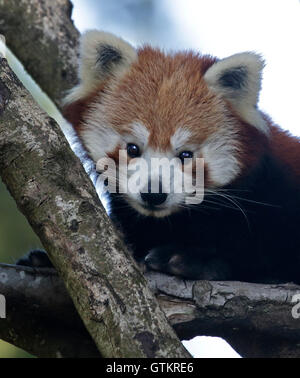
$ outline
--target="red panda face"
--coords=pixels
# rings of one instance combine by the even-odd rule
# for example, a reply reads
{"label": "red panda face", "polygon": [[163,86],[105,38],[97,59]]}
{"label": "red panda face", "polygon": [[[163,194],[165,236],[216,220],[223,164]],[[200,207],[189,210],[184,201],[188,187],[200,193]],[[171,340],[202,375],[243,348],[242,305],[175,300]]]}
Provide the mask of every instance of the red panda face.
{"label": "red panda face", "polygon": [[[225,186],[235,181],[246,168],[254,164],[260,143],[254,140],[255,136],[267,134],[267,128],[256,107],[260,69],[262,64],[258,57],[251,53],[239,54],[219,62],[210,57],[201,57],[192,53],[182,53],[167,55],[158,50],[146,47],[137,51],[123,41],[112,36],[98,32],[90,32],[83,41],[82,83],[70,93],[68,102],[73,124],[90,156],[96,163],[103,158],[113,159],[117,174],[117,187],[127,201],[139,212],[148,215],[161,217],[166,216],[185,207],[192,193],[186,191],[183,184],[184,178],[195,185],[197,170],[201,169],[204,176],[203,188],[216,188]],[[163,175],[163,168],[154,171],[152,161],[162,160],[172,162],[169,174]],[[137,159],[141,159],[148,165],[138,171],[129,169],[137,163]],[[139,184],[139,190],[128,189],[128,180],[134,178]],[[119,171],[125,165],[129,168],[121,178]],[[96,73],[91,73],[93,58],[95,65],[99,64]],[[74,113],[80,107],[80,117],[74,121]],[[126,156],[127,162],[120,161],[120,156]],[[180,173],[183,181],[178,179]],[[156,185],[156,191],[151,190]]]}

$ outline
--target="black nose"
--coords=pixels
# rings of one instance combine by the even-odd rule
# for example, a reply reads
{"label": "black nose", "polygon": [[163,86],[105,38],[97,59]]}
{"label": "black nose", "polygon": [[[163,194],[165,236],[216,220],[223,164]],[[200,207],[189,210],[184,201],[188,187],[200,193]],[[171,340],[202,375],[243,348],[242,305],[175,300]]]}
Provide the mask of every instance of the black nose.
{"label": "black nose", "polygon": [[166,201],[167,197],[167,194],[165,193],[141,193],[141,197],[144,202],[151,206],[157,206],[162,204]]}

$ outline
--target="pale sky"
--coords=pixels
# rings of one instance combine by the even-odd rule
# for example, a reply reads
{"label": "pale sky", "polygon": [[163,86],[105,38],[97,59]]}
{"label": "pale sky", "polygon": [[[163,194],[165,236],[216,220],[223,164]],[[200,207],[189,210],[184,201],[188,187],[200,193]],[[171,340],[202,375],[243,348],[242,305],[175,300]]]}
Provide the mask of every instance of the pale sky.
{"label": "pale sky", "polygon": [[116,13],[113,18],[107,19],[93,9],[94,0],[73,0],[74,6],[74,19],[77,26],[81,31],[92,28],[97,28],[116,33],[136,44],[147,42],[152,42],[165,48],[178,49],[185,49],[190,48],[222,58],[236,53],[250,50],[262,54],[266,62],[264,73],[263,88],[261,93],[260,108],[268,113],[278,125],[285,129],[289,129],[292,133],[300,136],[300,127],[299,120],[300,110],[299,99],[300,77],[299,73],[300,61],[300,2],[296,0],[165,0],[157,0],[158,12],[164,13],[173,21],[175,32],[167,38],[165,33],[161,39],[155,33],[146,40],[142,36],[138,36],[134,33],[135,23],[125,29],[118,22],[119,15]]}

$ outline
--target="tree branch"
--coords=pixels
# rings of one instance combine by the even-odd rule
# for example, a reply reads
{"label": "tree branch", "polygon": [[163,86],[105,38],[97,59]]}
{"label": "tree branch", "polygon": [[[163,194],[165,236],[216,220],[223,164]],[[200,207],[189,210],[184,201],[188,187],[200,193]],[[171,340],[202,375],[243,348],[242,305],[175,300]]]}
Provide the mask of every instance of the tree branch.
{"label": "tree branch", "polygon": [[181,339],[188,339],[198,335],[215,336],[224,338],[241,355],[245,357],[300,357],[300,319],[295,319],[292,315],[292,309],[295,304],[291,301],[293,296],[300,293],[300,287],[293,284],[269,285],[226,281],[222,282],[204,281],[184,281],[177,278],[163,275],[156,273],[152,273],[147,276],[151,287],[157,293],[159,302],[167,317]]}
{"label": "tree branch", "polygon": [[79,160],[72,151],[57,124],[40,109],[9,67],[5,59],[0,59],[0,173],[3,180],[17,204],[39,237],[57,270],[62,278],[80,316],[103,357],[189,357],[188,353],[178,339],[147,285],[146,281],[115,231],[96,193],[94,186],[86,174]]}
{"label": "tree branch", "polygon": [[0,33],[5,36],[7,45],[22,63],[28,72],[55,103],[59,108],[61,104],[61,99],[65,91],[69,89],[75,85],[77,81],[77,52],[79,33],[73,24],[71,17],[73,4],[68,0],[0,0]]}
{"label": "tree branch", "polygon": [[47,357],[55,358],[59,357],[70,358],[101,357],[95,344],[89,335],[76,311],[63,283],[54,270],[50,269],[43,269],[39,271],[29,268],[17,266],[0,265],[0,293],[6,297],[6,319],[0,319],[0,338],[12,344],[21,348],[38,357]]}
{"label": "tree branch", "polygon": [[[148,271],[146,275],[150,286],[157,296],[158,300],[168,319],[182,340],[202,335],[223,337],[233,344],[238,352],[245,357],[299,357],[300,320],[292,318],[291,310],[294,305],[291,300],[294,295],[300,293],[300,287],[291,284],[281,285],[264,285],[233,282],[184,281],[174,277]],[[7,300],[8,320],[0,322],[0,337],[24,348],[37,355],[47,355],[53,345],[53,355],[72,356],[72,354],[81,356],[83,349],[76,351],[73,346],[86,345],[85,355],[89,354],[93,356],[92,341],[87,332],[83,331],[82,325],[63,283],[54,270],[38,269],[0,265],[0,293],[4,294]],[[77,344],[72,344],[73,336],[70,343],[64,338],[63,342],[68,345],[61,344],[61,329],[72,330],[72,335],[80,335]],[[34,333],[36,340],[46,340],[43,344],[27,342],[32,339]],[[33,333],[31,324],[39,323],[39,328]],[[246,334],[248,343],[238,341],[245,340]],[[24,334],[24,328],[29,331]]]}

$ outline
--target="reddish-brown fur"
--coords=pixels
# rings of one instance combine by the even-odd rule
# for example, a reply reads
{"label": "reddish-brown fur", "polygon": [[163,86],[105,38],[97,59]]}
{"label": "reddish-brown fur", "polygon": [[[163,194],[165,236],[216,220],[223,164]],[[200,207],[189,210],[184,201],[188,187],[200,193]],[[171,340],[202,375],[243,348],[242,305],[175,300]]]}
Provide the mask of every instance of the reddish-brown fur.
{"label": "reddish-brown fur", "polygon": [[[101,61],[93,61],[101,51],[101,40],[107,41],[107,33],[93,33],[86,52],[88,63],[86,68],[82,59],[81,84],[70,93],[68,100],[73,102],[65,108],[65,116],[73,125],[91,158],[103,164],[97,168],[105,170],[105,157],[111,158],[119,165],[119,150],[128,148],[128,144],[136,144],[138,153],[131,154],[128,149],[129,163],[134,163],[136,155],[179,157],[181,152],[185,151],[204,158],[205,189],[203,202],[193,205],[181,196],[177,197],[172,193],[135,193],[110,190],[106,197],[110,216],[137,260],[145,263],[148,268],[181,276],[187,279],[271,283],[293,282],[300,284],[299,268],[300,180],[300,140],[275,126],[266,115],[256,113],[254,109],[258,90],[262,63],[260,59],[249,54],[241,54],[232,67],[222,62],[207,72],[217,59],[207,56],[201,56],[191,52],[166,55],[161,51],[147,47],[138,50],[138,60],[132,47],[122,43],[126,59],[117,59],[101,68]],[[123,184],[122,177],[116,177],[113,170],[102,176],[103,183]],[[113,46],[107,57],[113,58],[115,52],[119,58],[119,40],[110,36]],[[198,167],[194,158],[192,167],[194,176]],[[88,84],[92,87],[89,96],[82,98],[88,91]],[[268,134],[262,116],[270,129]],[[91,45],[97,50],[91,55]],[[235,65],[245,63],[245,67]],[[94,90],[100,81],[98,90]],[[111,163],[108,158],[107,168]]]}
{"label": "reddish-brown fur", "polygon": [[[218,101],[215,97],[209,93],[202,79],[203,74],[209,65],[213,64],[214,60],[208,57],[201,60],[195,55],[191,53],[168,56],[157,50],[147,47],[139,51],[139,60],[132,67],[115,91],[111,100],[112,105],[107,115],[110,122],[118,128],[122,125],[127,125],[138,119],[150,132],[149,145],[154,148],[159,148],[163,151],[170,147],[170,138],[180,125],[194,130],[201,129],[198,135],[202,141],[213,131],[214,123],[214,118],[221,114],[213,114],[208,109],[213,109]],[[181,94],[174,98],[174,92]]]}
{"label": "reddish-brown fur", "polygon": [[[183,126],[192,132],[191,142],[201,145],[207,138],[221,127],[225,127],[228,121],[235,123],[240,144],[239,155],[244,168],[243,174],[257,163],[269,144],[273,155],[285,164],[294,178],[300,185],[300,149],[299,139],[294,137],[274,126],[269,119],[265,117],[271,128],[271,135],[269,140],[254,127],[246,123],[235,113],[230,104],[221,99],[208,89],[203,77],[208,68],[217,61],[214,57],[203,56],[190,52],[167,55],[159,50],[146,46],[138,51],[138,61],[131,66],[127,74],[116,84],[111,85],[109,81],[102,83],[97,90],[85,98],[68,105],[65,109],[64,115],[80,135],[83,124],[83,119],[90,106],[101,98],[99,94],[104,98],[105,120],[122,134],[130,130],[129,125],[136,120],[142,123],[150,131],[149,145],[155,149],[166,150],[170,148],[170,139],[178,127]],[[118,149],[114,149],[109,155],[117,159]]]}
{"label": "reddish-brown fur", "polygon": [[68,122],[70,122],[79,135],[82,130],[85,116],[91,104],[93,104],[99,96],[99,95],[103,90],[105,83],[102,83],[97,90],[95,90],[90,94],[86,97],[78,100],[66,105],[63,110],[63,115]]}
{"label": "reddish-brown fur", "polygon": [[276,157],[278,161],[282,162],[282,164],[289,173],[291,177],[300,188],[300,141],[298,137],[293,136],[287,131],[285,131],[275,126],[271,126],[271,134],[270,145],[272,154]]}

